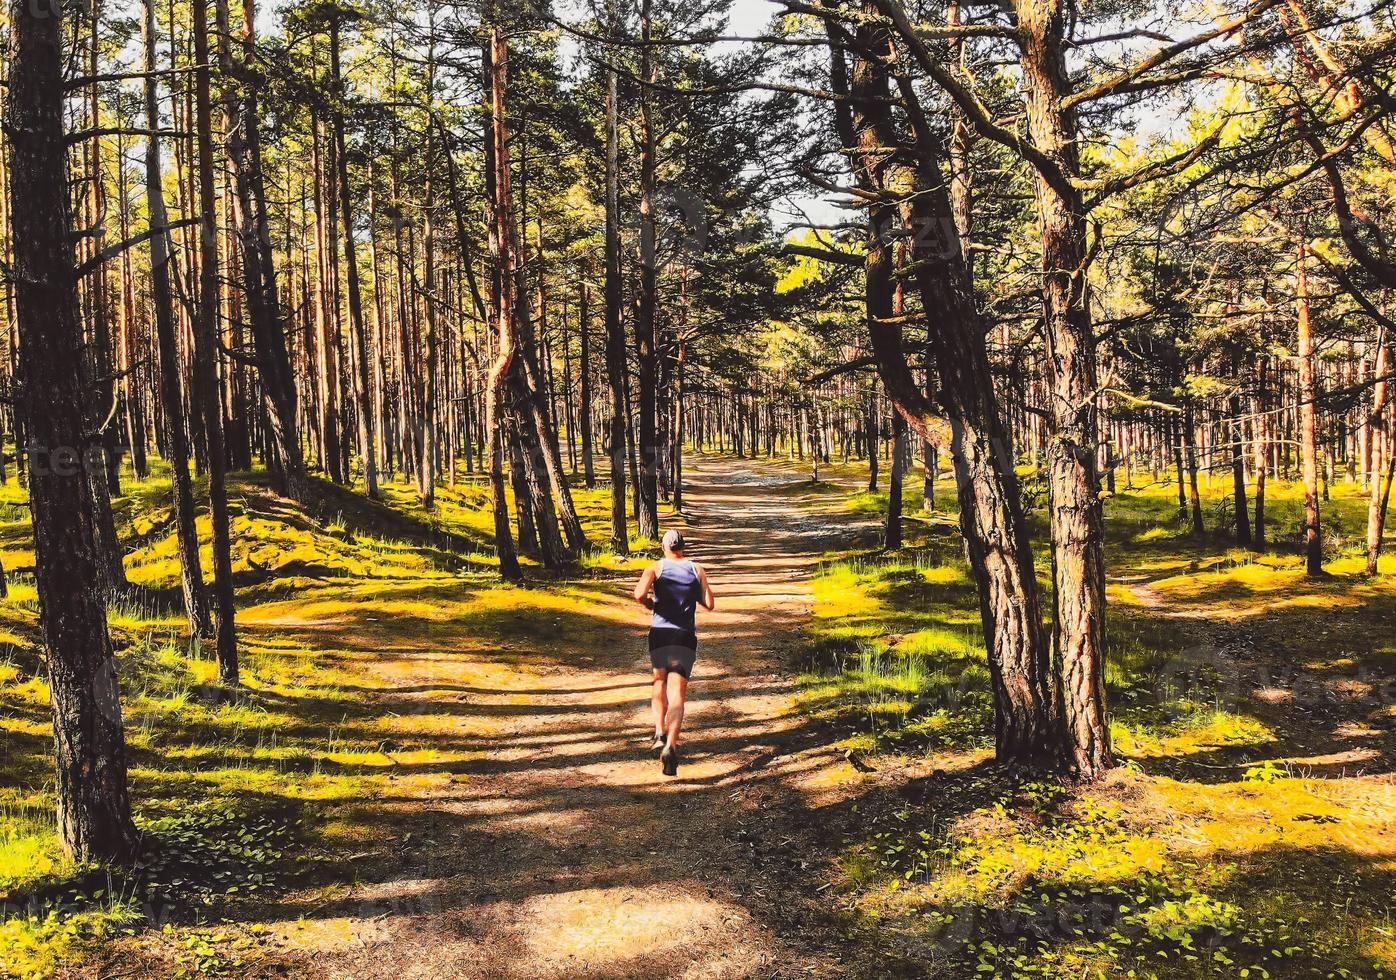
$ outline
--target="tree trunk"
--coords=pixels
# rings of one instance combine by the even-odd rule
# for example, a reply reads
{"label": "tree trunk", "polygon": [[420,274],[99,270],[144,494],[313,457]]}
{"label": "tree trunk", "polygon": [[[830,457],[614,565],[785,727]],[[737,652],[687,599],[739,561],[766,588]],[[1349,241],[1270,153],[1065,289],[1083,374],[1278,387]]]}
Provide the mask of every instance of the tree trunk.
{"label": "tree trunk", "polygon": [[496,29],[483,52],[485,73],[490,87],[492,113],[489,151],[486,155],[488,194],[492,207],[489,242],[495,266],[491,297],[494,301],[491,311],[496,333],[496,356],[487,373],[485,395],[485,437],[490,443],[490,484],[496,548],[501,575],[506,581],[521,582],[522,576],[511,533],[503,473],[503,430],[501,406],[514,353],[513,321],[515,281],[512,268],[514,227],[511,213],[504,205],[510,198],[510,174],[504,104],[507,82],[508,44]]}
{"label": "tree trunk", "polygon": [[[1383,448],[1389,461],[1396,461],[1396,449],[1391,438],[1392,429],[1387,418],[1388,383],[1386,377],[1389,370],[1391,338],[1384,324],[1379,330],[1377,345],[1371,415],[1366,427],[1370,461],[1379,460]],[[1366,540],[1366,574],[1376,575],[1384,535],[1386,490],[1379,472],[1373,472],[1370,480]]]}
{"label": "tree trunk", "polygon": [[1266,489],[1269,455],[1269,400],[1267,387],[1265,359],[1261,357],[1257,365],[1257,392],[1256,405],[1257,413],[1254,425],[1255,448],[1254,463],[1256,474],[1256,483],[1254,497],[1254,539],[1256,548],[1264,548],[1266,543]]}
{"label": "tree trunk", "polygon": [[[218,0],[217,13],[219,23],[220,59],[227,84],[227,155],[233,174],[237,201],[245,296],[268,430],[267,439],[272,450],[271,469],[279,489],[295,500],[308,501],[309,489],[299,435],[297,394],[280,304],[264,186],[258,111],[259,73],[246,67],[254,57],[256,12],[253,0],[244,0],[239,59],[232,59],[226,0]],[[231,87],[235,78],[240,83],[238,91]]]}
{"label": "tree trunk", "polygon": [[[867,489],[869,493],[876,493],[879,485],[880,420],[876,395],[872,394],[867,399],[864,417],[864,449],[869,467],[869,475]],[[890,299],[888,305],[890,317]]]}
{"label": "tree trunk", "polygon": [[[189,467],[190,450],[181,403],[179,364],[171,288],[169,240],[167,232],[151,236],[150,261],[160,386],[168,446],[166,454],[172,481],[172,500],[180,565],[183,601],[192,637],[204,636],[213,632],[206,590],[203,581],[192,484]],[[150,132],[145,153],[146,193],[149,222],[152,228],[167,228],[169,221],[162,192],[161,175],[162,146],[159,133],[158,78],[154,74],[156,63],[154,0],[145,0],[142,29],[147,76],[144,81],[146,121]]]}
{"label": "tree trunk", "polygon": [[216,359],[220,332],[219,317],[221,296],[214,192],[217,178],[213,160],[207,10],[206,0],[192,0],[195,62],[201,67],[195,74],[196,149],[199,175],[199,213],[201,234],[199,296],[194,338],[194,391],[203,419],[207,449],[214,590],[216,653],[220,682],[230,687],[239,683],[229,517],[226,489],[227,456],[224,442],[222,408]]}
{"label": "tree trunk", "polygon": [[127,788],[126,756],[118,683],[101,590],[100,557],[94,552],[94,510],[81,470],[89,379],[82,360],[83,338],[77,291],[66,155],[63,20],[58,7],[16,2],[10,6],[10,56],[4,120],[10,143],[9,177],[13,228],[13,266],[9,276],[15,295],[20,355],[31,449],[28,458],[37,591],[53,717],[58,833],[65,851],[76,861],[127,859],[137,847]]}
{"label": "tree trunk", "polygon": [[539,541],[534,501],[525,476],[526,463],[520,439],[519,420],[515,412],[505,412],[504,434],[510,462],[509,475],[517,512],[519,550],[523,553],[537,555],[539,551]]}
{"label": "tree trunk", "polygon": [[338,349],[339,322],[337,296],[338,250],[333,187],[325,157],[332,148],[326,148],[320,120],[312,112],[311,125],[311,162],[314,180],[314,202],[316,219],[315,334],[316,365],[315,374],[319,415],[320,466],[334,483],[343,484],[347,480],[341,466],[342,462]]}
{"label": "tree trunk", "polygon": [[595,474],[591,411],[592,389],[588,288],[585,279],[587,269],[582,268],[579,286],[579,318],[580,352],[579,356],[580,390],[579,421],[584,485],[589,489],[595,488]]}
{"label": "tree trunk", "polygon": [[83,461],[82,473],[92,499],[93,515],[94,552],[97,556],[101,575],[101,592],[109,599],[118,596],[127,586],[121,546],[112,508],[109,474],[110,459],[104,437],[104,419],[109,423],[112,417],[105,406],[93,403],[93,396],[100,393],[95,387],[88,395],[88,421],[81,453]]}
{"label": "tree trunk", "polygon": [[[638,208],[639,230],[639,298],[635,321],[639,408],[638,429],[638,464],[639,472],[638,529],[641,537],[658,538],[658,472],[660,450],[657,431],[657,354],[656,350],[658,246],[653,197],[655,188],[657,159],[651,104],[652,90],[643,86],[640,96],[640,179]],[[655,62],[649,42],[651,38],[651,0],[641,0],[641,77],[651,84],[655,79]]]}
{"label": "tree trunk", "polygon": [[371,337],[375,355],[373,359],[372,409],[378,438],[377,465],[391,481],[393,474],[393,464],[391,418],[387,410],[387,363],[390,347],[390,340],[386,325],[388,319],[387,306],[387,277],[383,267],[378,234],[378,201],[374,163],[370,155],[367,168],[368,200],[369,262],[373,284],[373,293]]}
{"label": "tree trunk", "polygon": [[1188,513],[1183,449],[1184,437],[1184,427],[1182,417],[1178,415],[1173,415],[1168,428],[1170,439],[1172,443],[1172,453],[1175,470],[1178,502],[1177,507],[1177,519],[1180,523],[1187,519]]}
{"label": "tree trunk", "polygon": [[[1233,481],[1234,524],[1237,544],[1250,547],[1252,541],[1249,509],[1246,497],[1244,434],[1240,393],[1233,393],[1229,400]],[[1233,365],[1238,378],[1240,373],[1239,359],[1233,359]]]}
{"label": "tree trunk", "polygon": [[889,496],[885,522],[884,547],[888,550],[899,550],[902,544],[903,478],[906,435],[906,423],[900,413],[894,413],[892,421],[892,457],[889,472]]}
{"label": "tree trunk", "polygon": [[1318,468],[1316,430],[1316,391],[1314,373],[1314,353],[1307,272],[1308,243],[1301,238],[1297,247],[1296,290],[1297,317],[1298,409],[1300,428],[1299,438],[1304,492],[1306,574],[1312,577],[1323,575],[1323,549],[1318,487]]}
{"label": "tree trunk", "polygon": [[[104,594],[113,598],[127,587],[121,546],[112,508],[112,495],[119,494],[120,454],[114,423],[117,414],[118,398],[111,357],[111,322],[106,262],[102,262],[79,285],[85,287],[87,319],[91,322],[91,375],[96,380],[89,397],[88,435],[83,447],[84,472],[94,504],[95,547],[100,560]],[[83,223],[88,231],[85,259],[99,255],[105,244],[105,189],[100,138],[84,142],[86,186],[83,196]],[[87,69],[92,76],[97,75],[100,40],[99,5],[94,3],[87,10]],[[98,84],[86,85],[88,126],[102,126]]]}
{"label": "tree trunk", "polygon": [[1197,440],[1195,414],[1195,406],[1189,397],[1184,414],[1184,427],[1186,443],[1186,452],[1188,479],[1188,492],[1191,511],[1192,534],[1199,537],[1206,533],[1200,499],[1198,476],[1199,472],[1197,453]]}
{"label": "tree trunk", "polygon": [[[606,345],[605,354],[610,402],[609,433],[604,447],[609,457],[609,477],[611,485],[611,549],[617,555],[629,555],[626,501],[627,415],[625,343],[622,319],[622,274],[620,264],[620,226],[618,104],[617,72],[611,68],[607,73],[605,109],[606,146],[605,150],[606,196],[604,303],[605,307]],[[612,10],[610,29],[615,30],[615,18]]]}
{"label": "tree trunk", "polygon": [[674,384],[674,417],[672,437],[672,506],[675,512],[682,513],[684,504],[684,460],[686,376],[686,343],[681,339],[678,344]]}
{"label": "tree trunk", "polygon": [[[416,444],[418,489],[426,508],[434,508],[437,471],[437,398],[436,383],[437,361],[437,313],[435,304],[436,274],[434,203],[435,184],[432,167],[435,128],[428,126],[424,157],[427,162],[423,212],[423,270],[425,329],[422,339],[421,388],[418,420],[420,432]],[[435,85],[435,35],[434,6],[429,4],[428,82],[426,95],[427,109],[431,111]],[[498,169],[507,169],[507,157],[497,162]],[[517,255],[516,244],[510,254]],[[507,242],[502,245],[508,250],[511,246]],[[509,206],[507,200],[500,206]]]}
{"label": "tree trunk", "polygon": [[531,450],[534,468],[551,492],[549,511],[553,502],[557,506],[568,547],[575,553],[585,553],[590,549],[571,495],[558,444],[556,432],[549,417],[547,399],[542,387],[545,382],[537,356],[537,346],[525,293],[518,298],[519,308],[516,321],[517,339],[520,355],[519,391],[522,411],[527,415],[526,421],[531,428],[525,443]]}
{"label": "tree trunk", "polygon": [[[118,364],[123,373],[122,390],[125,421],[135,477],[140,482],[148,477],[147,449],[148,437],[145,422],[144,402],[145,392],[136,364],[137,326],[134,273],[131,249],[125,249],[121,256],[121,297],[118,326]],[[124,168],[118,171],[119,234],[122,242],[130,237],[130,213],[129,186]],[[118,137],[118,154],[124,153],[124,145]],[[0,480],[4,475],[3,466],[0,462]]]}
{"label": "tree trunk", "polygon": [[577,458],[578,453],[577,438],[578,421],[573,394],[573,376],[571,340],[569,334],[568,297],[565,287],[561,295],[562,307],[559,325],[563,358],[563,400],[565,421],[567,426],[568,472],[574,478],[577,474],[578,467]]}
{"label": "tree trunk", "polygon": [[[1067,179],[1050,180],[1039,171],[1035,184],[1041,251],[1045,359],[1048,374],[1053,435],[1048,454],[1049,482],[1052,507],[1054,656],[1063,731],[1074,774],[1084,779],[1096,778],[1113,765],[1103,683],[1106,652],[1103,517],[1096,463],[1098,438],[1096,354],[1087,293],[1087,230],[1081,193]],[[1070,87],[1065,59],[1067,6],[1058,0],[1016,0],[1028,129],[1035,144],[1067,177],[1080,175],[1076,117],[1062,102]]]}
{"label": "tree trunk", "polygon": [[330,25],[330,54],[332,79],[338,104],[333,115],[333,125],[341,219],[344,228],[346,275],[351,329],[355,346],[356,362],[352,376],[358,419],[359,450],[363,469],[366,495],[371,499],[378,499],[375,417],[369,374],[369,353],[353,228],[354,201],[348,173],[344,117],[345,94],[340,62],[339,22],[332,18]]}
{"label": "tree trunk", "polygon": [[[977,584],[995,708],[996,755],[1000,761],[1033,766],[1053,766],[1060,760],[1052,730],[1052,698],[1047,651],[1042,635],[1039,598],[1008,433],[1000,417],[981,324],[958,242],[947,248],[935,235],[912,235],[912,258],[923,315],[937,317],[932,349],[939,379],[938,396],[944,419],[938,418],[906,363],[899,323],[890,318],[890,290],[870,289],[868,294],[884,306],[867,310],[870,338],[879,374],[893,406],[922,437],[949,446],[955,469],[962,529],[969,564]],[[886,150],[899,142],[887,107],[888,82],[882,65],[860,57],[851,76],[852,115],[839,111],[835,119],[861,185],[874,193],[893,188],[905,196],[898,208],[903,226],[957,236],[934,139],[918,138],[917,172]],[[865,275],[879,282],[890,282],[892,267],[891,235],[898,216],[886,203],[871,207]],[[874,20],[859,29],[860,48],[885,51],[889,46],[884,30]],[[846,76],[840,36],[832,38],[833,84],[842,92]],[[929,135],[919,126],[917,137]]]}

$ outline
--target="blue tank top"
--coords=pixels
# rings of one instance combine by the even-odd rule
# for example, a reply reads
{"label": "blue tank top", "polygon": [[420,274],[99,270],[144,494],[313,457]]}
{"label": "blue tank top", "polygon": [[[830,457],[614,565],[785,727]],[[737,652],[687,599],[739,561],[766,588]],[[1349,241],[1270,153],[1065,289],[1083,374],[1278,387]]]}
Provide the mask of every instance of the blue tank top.
{"label": "blue tank top", "polygon": [[696,605],[703,589],[694,564],[691,560],[678,560],[662,559],[653,586],[655,600],[651,624],[652,628],[673,628],[696,632],[695,619]]}

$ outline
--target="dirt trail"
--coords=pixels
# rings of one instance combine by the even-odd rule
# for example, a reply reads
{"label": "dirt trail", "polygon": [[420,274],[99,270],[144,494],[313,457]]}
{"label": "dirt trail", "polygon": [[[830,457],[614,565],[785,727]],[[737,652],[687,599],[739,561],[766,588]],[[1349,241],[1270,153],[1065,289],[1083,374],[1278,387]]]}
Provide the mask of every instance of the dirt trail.
{"label": "dirt trail", "polygon": [[[716,613],[699,615],[700,647],[688,717],[685,762],[677,779],[665,779],[646,750],[650,731],[642,612],[617,591],[612,612],[622,621],[606,649],[557,650],[562,667],[543,674],[520,671],[496,691],[471,691],[470,705],[484,711],[508,705],[490,748],[448,795],[383,805],[383,831],[400,842],[399,857],[366,859],[361,884],[288,934],[291,973],[349,977],[719,977],[828,975],[840,972],[837,934],[819,914],[811,811],[829,794],[841,759],[826,748],[827,737],[793,708],[787,652],[809,610],[811,563],[834,543],[830,523],[780,490],[798,478],[749,470],[738,462],[704,459],[696,464],[686,496],[690,554],[707,565],[718,597]],[[461,690],[450,658],[385,664],[396,688],[429,702]]]}

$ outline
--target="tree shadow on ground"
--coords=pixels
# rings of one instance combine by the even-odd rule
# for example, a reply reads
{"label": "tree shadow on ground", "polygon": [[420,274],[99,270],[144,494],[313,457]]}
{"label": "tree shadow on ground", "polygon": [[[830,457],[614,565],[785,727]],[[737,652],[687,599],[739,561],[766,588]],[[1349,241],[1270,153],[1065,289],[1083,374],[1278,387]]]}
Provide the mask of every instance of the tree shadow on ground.
{"label": "tree shadow on ground", "polygon": [[985,902],[972,900],[903,906],[874,927],[888,942],[878,949],[877,975],[902,977],[1009,975],[1023,963],[1074,965],[1072,973],[1152,977],[1258,976],[1292,977],[1384,975],[1383,937],[1370,926],[1390,918],[1396,879],[1388,858],[1346,849],[1313,850],[1274,845],[1263,849],[1216,853],[1211,860],[1230,871],[1223,881],[1207,887],[1154,874],[1057,879],[1029,877]]}
{"label": "tree shadow on ground", "polygon": [[[1224,782],[1239,779],[1247,768],[1265,761],[1286,762],[1307,778],[1338,778],[1356,773],[1375,775],[1396,772],[1396,718],[1390,711],[1396,666],[1388,625],[1396,615],[1396,594],[1372,590],[1356,604],[1326,608],[1320,619],[1312,607],[1276,604],[1240,618],[1181,619],[1166,609],[1123,608],[1121,624],[1154,645],[1153,658],[1131,682],[1150,714],[1166,717],[1171,703],[1193,703],[1258,721],[1270,734],[1262,741],[1194,747],[1192,751],[1139,760],[1145,771],[1196,782]],[[1313,586],[1304,582],[1290,591],[1306,595]]]}

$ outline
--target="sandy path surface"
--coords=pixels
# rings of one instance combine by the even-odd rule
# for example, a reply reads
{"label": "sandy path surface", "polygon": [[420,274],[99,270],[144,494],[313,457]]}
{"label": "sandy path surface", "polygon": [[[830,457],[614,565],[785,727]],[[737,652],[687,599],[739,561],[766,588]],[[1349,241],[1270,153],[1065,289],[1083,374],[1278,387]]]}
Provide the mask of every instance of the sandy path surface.
{"label": "sandy path surface", "polygon": [[[837,804],[844,761],[827,748],[827,735],[794,709],[789,649],[809,611],[811,566],[845,529],[783,490],[799,478],[746,469],[738,461],[702,459],[695,465],[686,499],[690,555],[707,565],[718,599],[716,613],[699,613],[700,647],[686,727],[685,761],[676,780],[665,778],[647,750],[650,733],[643,614],[618,587],[608,609],[617,622],[604,648],[567,648],[564,635],[546,672],[520,671],[493,690],[468,689],[470,708],[504,717],[488,748],[446,794],[385,801],[375,818],[401,847],[397,857],[366,856],[358,885],[288,928],[285,969],[296,976],[380,977],[729,977],[841,974],[839,932],[821,913],[818,808]],[[397,692],[411,691],[425,713],[437,699],[462,699],[458,670],[444,657],[381,664]]]}

